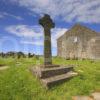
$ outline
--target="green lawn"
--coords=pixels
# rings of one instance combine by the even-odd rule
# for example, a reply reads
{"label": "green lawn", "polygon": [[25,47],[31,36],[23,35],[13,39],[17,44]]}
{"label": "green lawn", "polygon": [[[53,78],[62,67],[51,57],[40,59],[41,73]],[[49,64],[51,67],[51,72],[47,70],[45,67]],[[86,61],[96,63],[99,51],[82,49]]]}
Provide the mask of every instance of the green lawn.
{"label": "green lawn", "polygon": [[99,90],[100,90],[100,61],[93,61],[95,62],[88,60],[79,61],[75,60],[66,60],[58,58],[53,58],[53,63],[56,64],[66,65],[71,64],[72,66],[72,64],[76,65],[75,69],[79,74],[78,76],[73,78],[70,80],[65,82],[65,83],[55,86],[49,90],[44,89],[38,79],[35,78],[29,70],[29,68],[35,65],[41,63],[39,64],[43,63],[43,59],[41,58],[38,60],[35,59],[37,58],[33,58],[27,59],[29,58],[19,59],[20,60],[11,58],[4,59],[0,58],[0,64],[5,64],[9,66],[9,69],[2,71],[0,71],[0,100],[71,100],[71,97],[75,95],[88,95],[94,91]]}

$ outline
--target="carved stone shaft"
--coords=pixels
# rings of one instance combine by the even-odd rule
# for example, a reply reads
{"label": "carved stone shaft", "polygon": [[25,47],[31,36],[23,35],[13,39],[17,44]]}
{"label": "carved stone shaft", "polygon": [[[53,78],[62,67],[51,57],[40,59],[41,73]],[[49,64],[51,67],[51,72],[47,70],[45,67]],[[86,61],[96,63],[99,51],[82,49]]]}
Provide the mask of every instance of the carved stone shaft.
{"label": "carved stone shaft", "polygon": [[51,45],[51,36],[50,29],[44,29],[44,35],[45,33],[44,42],[44,64],[47,65],[51,65],[52,63],[52,58]]}
{"label": "carved stone shaft", "polygon": [[52,27],[53,29],[55,25],[49,15],[45,14],[44,17],[43,17],[39,20],[39,24],[43,26],[42,27],[44,28],[44,65],[51,65],[52,63],[52,59],[51,46],[51,34],[50,30]]}

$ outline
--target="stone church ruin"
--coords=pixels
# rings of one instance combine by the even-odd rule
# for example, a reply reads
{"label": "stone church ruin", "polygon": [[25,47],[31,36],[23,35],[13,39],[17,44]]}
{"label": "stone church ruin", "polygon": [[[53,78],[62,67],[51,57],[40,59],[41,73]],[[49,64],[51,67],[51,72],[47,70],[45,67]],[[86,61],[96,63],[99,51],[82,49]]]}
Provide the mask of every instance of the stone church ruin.
{"label": "stone church ruin", "polygon": [[61,57],[67,59],[100,59],[100,34],[86,27],[79,24],[76,24],[63,35],[57,39],[57,53],[58,57]]}

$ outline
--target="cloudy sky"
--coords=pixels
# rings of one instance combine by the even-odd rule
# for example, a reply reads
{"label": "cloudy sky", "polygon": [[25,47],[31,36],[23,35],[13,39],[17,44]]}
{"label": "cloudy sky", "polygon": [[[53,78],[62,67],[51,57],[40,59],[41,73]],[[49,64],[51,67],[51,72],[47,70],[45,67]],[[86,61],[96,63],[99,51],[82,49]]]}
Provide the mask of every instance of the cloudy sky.
{"label": "cloudy sky", "polygon": [[39,17],[40,19],[42,15],[46,13],[50,15],[54,21],[56,25],[54,29],[50,30],[52,31],[52,51],[53,55],[56,55],[57,53],[57,48],[56,39],[66,32],[71,27],[76,23],[79,23],[88,27],[98,32],[100,32],[100,0],[0,0],[0,52],[15,51],[22,51],[26,53],[30,52],[33,53],[39,54],[43,54],[43,38],[44,34],[43,33],[43,29],[38,23]]}

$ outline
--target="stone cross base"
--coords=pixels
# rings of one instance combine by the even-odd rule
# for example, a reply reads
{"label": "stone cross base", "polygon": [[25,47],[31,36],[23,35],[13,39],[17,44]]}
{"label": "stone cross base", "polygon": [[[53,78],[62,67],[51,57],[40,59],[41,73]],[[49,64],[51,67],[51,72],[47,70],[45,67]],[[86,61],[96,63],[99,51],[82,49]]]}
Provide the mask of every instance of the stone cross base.
{"label": "stone cross base", "polygon": [[[36,77],[40,79],[41,82],[44,87],[48,88],[52,87],[52,86],[63,82],[70,79],[72,77],[77,75],[77,73],[73,71],[73,66],[72,65],[68,66],[64,66],[66,67],[62,66],[61,68],[61,66],[57,65],[52,65],[54,67],[51,67],[51,64],[50,66],[48,65],[47,67],[49,68],[45,68],[44,66],[44,68],[40,66],[37,66],[30,69],[30,70]],[[55,68],[54,66],[55,66],[56,66]],[[59,66],[58,68],[57,66]]]}
{"label": "stone cross base", "polygon": [[52,64],[53,65],[49,64],[51,65],[41,65],[38,67],[43,68],[51,68],[56,67],[60,67],[60,65],[56,65]]}

